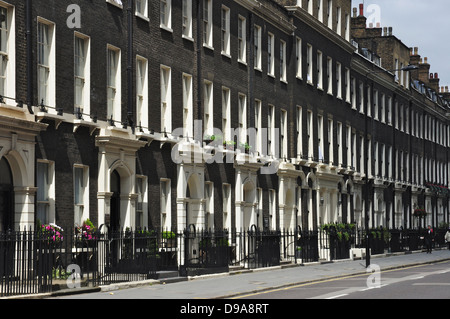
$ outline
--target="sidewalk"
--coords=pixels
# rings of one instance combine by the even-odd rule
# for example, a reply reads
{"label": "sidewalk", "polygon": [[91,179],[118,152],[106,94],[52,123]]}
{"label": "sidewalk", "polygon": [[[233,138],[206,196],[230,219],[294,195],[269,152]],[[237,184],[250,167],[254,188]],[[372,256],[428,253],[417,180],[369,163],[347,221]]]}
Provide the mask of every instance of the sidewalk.
{"label": "sidewalk", "polygon": [[[243,294],[257,292],[300,284],[336,278],[344,276],[363,274],[369,274],[365,266],[365,260],[345,260],[325,263],[312,263],[304,265],[290,265],[218,274],[184,278],[178,278],[174,281],[162,279],[112,285],[95,288],[90,291],[61,291],[46,297],[56,297],[74,299],[82,299],[86,298],[93,299],[113,298],[134,299],[192,299],[201,298],[205,299],[220,298],[229,298]],[[450,260],[450,250],[434,250],[431,255],[421,251],[383,255],[371,255],[371,264],[379,266],[382,271],[411,266]],[[79,294],[89,292],[89,294]]]}

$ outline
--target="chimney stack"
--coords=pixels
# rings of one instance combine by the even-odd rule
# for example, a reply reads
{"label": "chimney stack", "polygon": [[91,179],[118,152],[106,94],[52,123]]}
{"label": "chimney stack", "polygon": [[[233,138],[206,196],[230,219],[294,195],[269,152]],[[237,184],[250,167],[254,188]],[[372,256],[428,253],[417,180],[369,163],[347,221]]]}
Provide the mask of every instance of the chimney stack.
{"label": "chimney stack", "polygon": [[429,85],[435,92],[439,92],[439,83],[440,81],[438,73],[431,73],[430,76]]}
{"label": "chimney stack", "polygon": [[419,65],[418,76],[418,80],[419,80],[427,85],[429,85],[430,73],[430,66],[428,63],[428,58],[426,57],[424,57],[424,63],[420,62]]}

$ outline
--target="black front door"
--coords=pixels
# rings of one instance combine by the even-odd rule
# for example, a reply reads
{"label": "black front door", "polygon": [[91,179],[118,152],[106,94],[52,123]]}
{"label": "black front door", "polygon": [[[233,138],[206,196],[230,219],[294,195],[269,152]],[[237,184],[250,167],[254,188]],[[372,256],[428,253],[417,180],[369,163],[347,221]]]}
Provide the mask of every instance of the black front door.
{"label": "black front door", "polygon": [[14,199],[13,186],[12,176],[10,167],[6,159],[2,158],[0,161],[0,233],[13,228],[13,207],[14,207],[13,203]]}
{"label": "black front door", "polygon": [[110,188],[112,193],[110,205],[110,227],[111,231],[119,231],[120,225],[120,176],[117,171],[113,171],[111,175],[110,184]]}

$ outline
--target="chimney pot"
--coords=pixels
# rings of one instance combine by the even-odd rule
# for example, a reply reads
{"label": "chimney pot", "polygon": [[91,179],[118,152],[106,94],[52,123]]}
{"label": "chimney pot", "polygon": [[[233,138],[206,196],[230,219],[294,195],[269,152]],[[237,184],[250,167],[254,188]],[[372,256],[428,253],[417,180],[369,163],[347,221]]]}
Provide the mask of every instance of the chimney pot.
{"label": "chimney pot", "polygon": [[433,79],[433,73],[430,73],[430,79]]}
{"label": "chimney pot", "polygon": [[428,63],[428,58],[426,57],[424,57],[424,63]]}
{"label": "chimney pot", "polygon": [[358,10],[355,6],[353,9],[353,17],[355,17],[356,19],[357,15],[357,10]]}
{"label": "chimney pot", "polygon": [[387,27],[385,27],[384,26],[383,31],[384,36],[387,36]]}
{"label": "chimney pot", "polygon": [[440,78],[438,77],[438,73],[435,73],[434,75],[435,79],[436,79]]}
{"label": "chimney pot", "polygon": [[359,4],[360,14],[360,16],[364,16],[364,4]]}
{"label": "chimney pot", "polygon": [[369,23],[369,28],[373,29],[371,28],[373,28],[373,23]]}
{"label": "chimney pot", "polygon": [[417,55],[418,55],[418,47],[414,47],[414,54]]}
{"label": "chimney pot", "polygon": [[447,86],[445,86],[445,92],[448,93],[449,91],[449,87]]}
{"label": "chimney pot", "polygon": [[388,35],[391,36],[392,36],[393,32],[393,28],[391,27],[389,27],[388,30]]}
{"label": "chimney pot", "polygon": [[377,28],[381,28],[381,23],[379,22],[377,22],[376,25]]}

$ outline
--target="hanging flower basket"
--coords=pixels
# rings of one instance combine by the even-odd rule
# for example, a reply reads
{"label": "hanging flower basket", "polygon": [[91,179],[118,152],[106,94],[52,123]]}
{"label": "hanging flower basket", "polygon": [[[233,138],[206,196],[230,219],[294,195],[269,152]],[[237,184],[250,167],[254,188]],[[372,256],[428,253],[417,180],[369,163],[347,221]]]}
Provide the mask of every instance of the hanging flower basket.
{"label": "hanging flower basket", "polygon": [[426,216],[427,215],[427,211],[426,213],[425,209],[421,208],[416,208],[414,211],[413,215],[416,217],[421,218]]}

